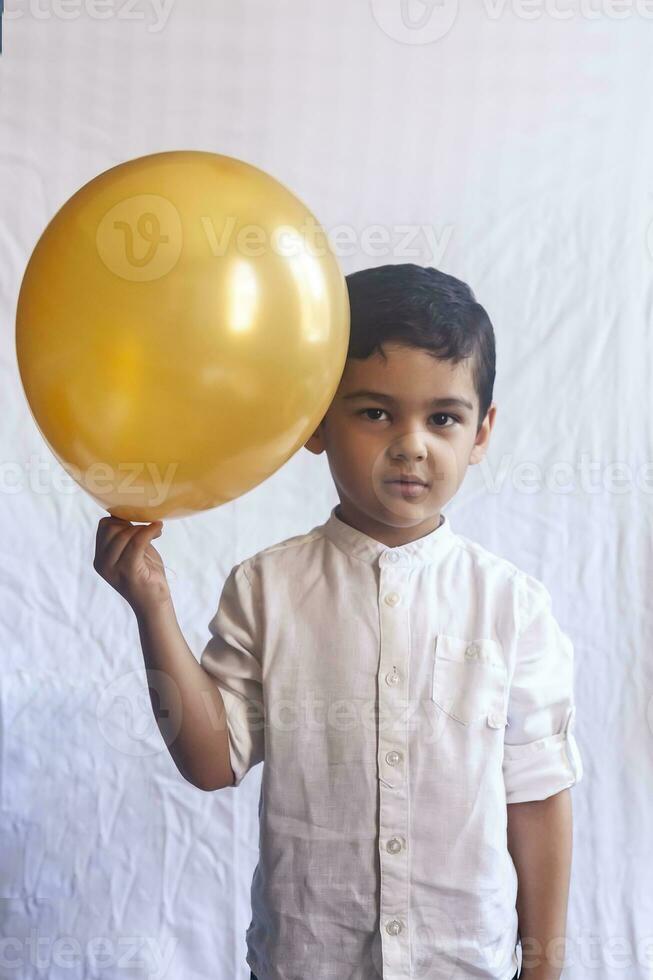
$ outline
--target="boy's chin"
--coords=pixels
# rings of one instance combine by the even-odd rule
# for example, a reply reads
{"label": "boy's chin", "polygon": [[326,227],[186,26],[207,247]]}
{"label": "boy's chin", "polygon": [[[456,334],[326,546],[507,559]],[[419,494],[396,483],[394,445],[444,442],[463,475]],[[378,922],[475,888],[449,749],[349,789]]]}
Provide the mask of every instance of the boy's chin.
{"label": "boy's chin", "polygon": [[414,499],[410,500],[390,496],[386,499],[377,501],[375,505],[369,506],[362,509],[368,516],[382,524],[399,528],[407,528],[428,520],[431,516],[435,518],[439,513],[439,508],[434,507],[432,501],[421,503]]}

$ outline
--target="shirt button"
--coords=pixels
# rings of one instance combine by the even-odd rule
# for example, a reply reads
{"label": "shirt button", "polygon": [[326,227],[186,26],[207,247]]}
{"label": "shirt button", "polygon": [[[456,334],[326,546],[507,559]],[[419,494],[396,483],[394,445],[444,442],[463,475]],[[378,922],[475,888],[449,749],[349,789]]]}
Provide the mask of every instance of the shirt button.
{"label": "shirt button", "polygon": [[392,606],[396,605],[400,600],[400,595],[395,592],[391,592],[386,594],[384,600],[387,605]]}
{"label": "shirt button", "polygon": [[388,561],[394,563],[396,563],[399,559],[399,555],[396,553],[392,551],[388,552],[387,553]]}
{"label": "shirt button", "polygon": [[398,853],[402,848],[403,844],[403,840],[395,837],[387,841],[386,847],[387,851],[391,853]]}
{"label": "shirt button", "polygon": [[468,659],[477,657],[480,651],[480,648],[478,644],[474,642],[467,645],[465,652],[465,655]]}
{"label": "shirt button", "polygon": [[491,727],[496,728],[500,728],[505,726],[505,716],[499,713],[492,712],[488,716],[488,723]]}
{"label": "shirt button", "polygon": [[395,919],[389,921],[386,925],[386,931],[391,935],[398,935],[402,930],[403,926],[402,921]]}
{"label": "shirt button", "polygon": [[385,676],[386,683],[389,685],[395,685],[399,683],[401,678],[401,674],[397,671],[396,667],[393,667],[393,671],[391,673],[387,673]]}
{"label": "shirt button", "polygon": [[394,766],[400,762],[402,758],[402,754],[394,750],[387,753],[385,758],[388,764]]}

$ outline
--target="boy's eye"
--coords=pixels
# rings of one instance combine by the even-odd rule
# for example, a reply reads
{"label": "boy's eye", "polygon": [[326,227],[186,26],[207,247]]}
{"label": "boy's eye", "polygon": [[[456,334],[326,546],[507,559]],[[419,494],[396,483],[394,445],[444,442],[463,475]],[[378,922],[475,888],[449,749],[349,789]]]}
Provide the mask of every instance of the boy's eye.
{"label": "boy's eye", "polygon": [[[378,412],[382,413],[385,411],[377,408],[369,408],[362,411],[358,414],[365,415],[368,413]],[[370,421],[378,421],[378,419],[370,419]]]}
{"label": "boy's eye", "polygon": [[[461,421],[456,417],[447,413],[434,413],[430,418],[451,419],[455,422]],[[368,408],[361,411],[359,414],[364,415],[375,412],[383,414],[386,412],[379,408]],[[379,419],[368,419],[371,421],[379,421]],[[451,427],[449,426],[439,425],[438,427]]]}

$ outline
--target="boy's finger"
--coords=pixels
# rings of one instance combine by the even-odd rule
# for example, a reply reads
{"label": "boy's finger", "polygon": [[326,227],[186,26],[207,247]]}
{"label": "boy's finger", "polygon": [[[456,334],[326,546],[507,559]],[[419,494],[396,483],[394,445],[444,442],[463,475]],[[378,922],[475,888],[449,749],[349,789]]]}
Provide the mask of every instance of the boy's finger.
{"label": "boy's finger", "polygon": [[96,536],[96,545],[105,545],[113,539],[118,534],[127,529],[133,527],[130,521],[110,516],[103,518],[99,521]]}
{"label": "boy's finger", "polygon": [[[132,525],[128,522],[123,522],[123,526],[117,528],[116,532],[112,534],[104,549],[104,558],[111,566],[116,564],[122,557],[125,551],[134,539],[138,541],[143,542],[143,532],[149,532],[151,533],[157,522],[153,525]],[[149,537],[146,537],[144,543],[139,546],[146,547]]]}
{"label": "boy's finger", "polygon": [[127,541],[125,545],[121,550],[121,558],[127,560],[145,551],[152,539],[159,536],[162,532],[162,523],[159,521],[143,526],[139,526]]}

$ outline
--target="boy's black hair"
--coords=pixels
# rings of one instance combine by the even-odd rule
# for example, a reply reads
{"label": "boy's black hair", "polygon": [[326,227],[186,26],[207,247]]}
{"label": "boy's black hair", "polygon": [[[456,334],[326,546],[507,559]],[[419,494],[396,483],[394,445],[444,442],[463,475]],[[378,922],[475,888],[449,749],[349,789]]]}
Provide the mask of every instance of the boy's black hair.
{"label": "boy's black hair", "polygon": [[392,342],[423,349],[442,359],[455,363],[472,356],[472,375],[479,402],[478,430],[492,401],[495,372],[495,344],[493,327],[486,311],[476,300],[473,291],[465,282],[431,267],[422,267],[415,264],[390,264],[355,272],[346,277],[351,313],[351,324],[347,358],[366,359],[377,350],[384,358],[383,343]]}

